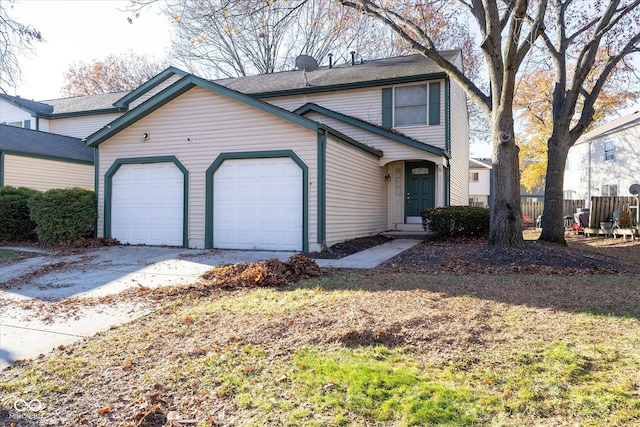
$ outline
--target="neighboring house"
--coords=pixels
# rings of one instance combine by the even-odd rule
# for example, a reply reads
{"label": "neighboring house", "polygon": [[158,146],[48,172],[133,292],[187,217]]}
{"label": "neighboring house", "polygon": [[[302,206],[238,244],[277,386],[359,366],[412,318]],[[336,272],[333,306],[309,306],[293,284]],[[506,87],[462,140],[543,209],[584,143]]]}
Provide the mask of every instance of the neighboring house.
{"label": "neighboring house", "polygon": [[[259,249],[315,251],[338,242],[394,229],[421,229],[420,213],[424,208],[468,204],[469,141],[466,101],[464,94],[431,60],[415,55],[300,71],[293,71],[210,82],[199,77],[166,72],[123,98],[132,105],[144,97],[144,101],[86,139],[86,143],[99,151],[96,173],[98,201],[98,235],[130,243],[209,248]],[[451,51],[442,53],[462,66],[459,52]]]}
{"label": "neighboring house", "polygon": [[[4,94],[0,91],[0,124],[8,125],[80,138],[85,138],[98,130],[155,94],[169,83],[176,81],[187,73],[174,67],[170,67],[137,89],[135,97],[130,97],[131,91],[36,101],[24,99],[18,96],[11,96]],[[157,87],[160,82],[165,86]]]}
{"label": "neighboring house", "polygon": [[469,158],[469,204],[480,205],[485,207],[489,206],[490,186],[490,178],[492,166],[492,159],[488,158]]}
{"label": "neighboring house", "polygon": [[521,202],[524,203],[540,202],[544,202],[544,191],[545,193],[544,187],[538,187],[534,188],[530,191],[527,191],[522,184],[520,188],[521,194]]}
{"label": "neighboring house", "polygon": [[629,189],[632,184],[640,184],[640,111],[605,124],[585,134],[569,151],[565,168],[564,185],[564,199],[585,200],[585,205],[589,207],[591,196],[630,196]]}
{"label": "neighboring house", "polygon": [[8,125],[0,125],[0,186],[28,187],[34,189],[43,191],[55,188],[79,187],[93,190],[94,184],[94,149],[85,145],[80,139],[66,136],[16,127]]}

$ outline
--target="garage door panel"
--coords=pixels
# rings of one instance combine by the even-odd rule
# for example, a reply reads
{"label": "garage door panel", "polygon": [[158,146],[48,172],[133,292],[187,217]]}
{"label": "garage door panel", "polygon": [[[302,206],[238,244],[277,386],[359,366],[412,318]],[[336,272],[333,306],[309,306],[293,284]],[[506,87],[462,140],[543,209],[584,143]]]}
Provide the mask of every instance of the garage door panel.
{"label": "garage door panel", "polygon": [[256,159],[226,160],[214,175],[214,246],[221,248],[281,250],[302,250],[302,172],[299,166],[289,158],[273,158],[269,159]]}
{"label": "garage door panel", "polygon": [[150,164],[140,164],[122,165],[112,178],[111,236],[124,243],[158,245],[173,245],[182,246],[183,242],[184,200],[184,175],[174,163],[152,163]]}

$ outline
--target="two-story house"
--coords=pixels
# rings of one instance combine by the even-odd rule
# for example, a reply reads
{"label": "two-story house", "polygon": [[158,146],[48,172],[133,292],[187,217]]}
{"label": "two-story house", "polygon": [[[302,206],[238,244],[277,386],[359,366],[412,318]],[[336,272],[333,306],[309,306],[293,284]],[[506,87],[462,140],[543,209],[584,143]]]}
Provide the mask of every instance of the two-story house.
{"label": "two-story house", "polygon": [[629,189],[632,184],[640,184],[640,112],[636,112],[605,124],[585,134],[569,151],[565,168],[564,185],[564,199],[578,200],[583,199],[588,207],[592,196],[630,196]]}
{"label": "two-story house", "polygon": [[[419,55],[407,56],[247,77],[210,81],[168,70],[120,100],[131,108],[117,119],[87,138],[87,144],[98,149],[96,168],[99,219],[98,235],[130,243],[178,245],[187,247],[316,251],[327,245],[388,230],[420,229],[420,213],[424,208],[468,204],[469,138],[465,94],[431,61]],[[443,54],[461,66],[460,52],[450,51]]]}

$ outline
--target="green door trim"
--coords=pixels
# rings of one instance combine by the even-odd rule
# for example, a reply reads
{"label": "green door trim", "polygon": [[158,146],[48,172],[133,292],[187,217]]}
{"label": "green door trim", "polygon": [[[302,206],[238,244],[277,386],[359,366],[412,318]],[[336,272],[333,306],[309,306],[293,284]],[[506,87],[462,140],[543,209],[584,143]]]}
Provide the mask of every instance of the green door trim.
{"label": "green door trim", "polygon": [[278,158],[287,157],[292,159],[302,170],[302,193],[303,197],[302,216],[302,248],[303,252],[308,252],[308,167],[296,153],[291,150],[272,150],[268,151],[232,152],[219,154],[207,169],[205,175],[205,249],[212,249],[214,240],[214,211],[213,207],[214,195],[214,177],[215,173],[222,165],[227,160],[251,159],[270,158]]}
{"label": "green door trim", "polygon": [[189,173],[186,167],[174,156],[156,156],[154,157],[124,158],[116,159],[105,174],[104,181],[104,227],[103,234],[105,239],[111,237],[111,219],[112,197],[112,179],[121,166],[131,164],[166,163],[173,163],[183,174],[183,247],[188,247],[188,189]]}

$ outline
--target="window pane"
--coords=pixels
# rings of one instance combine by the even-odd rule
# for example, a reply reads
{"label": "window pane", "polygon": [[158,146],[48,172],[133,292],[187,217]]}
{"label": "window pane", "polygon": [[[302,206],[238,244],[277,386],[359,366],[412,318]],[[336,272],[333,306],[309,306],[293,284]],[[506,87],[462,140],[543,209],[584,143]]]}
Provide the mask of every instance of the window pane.
{"label": "window pane", "polygon": [[425,104],[424,106],[406,107],[396,108],[395,113],[396,114],[395,121],[395,126],[420,125],[427,125],[427,107]]}
{"label": "window pane", "polygon": [[428,101],[428,90],[426,85],[415,85],[395,88],[394,100],[395,112],[395,126],[427,125]]}
{"label": "window pane", "polygon": [[426,105],[428,100],[427,95],[427,85],[419,85],[417,86],[399,87],[395,89],[395,103],[396,107],[414,106],[421,105]]}

